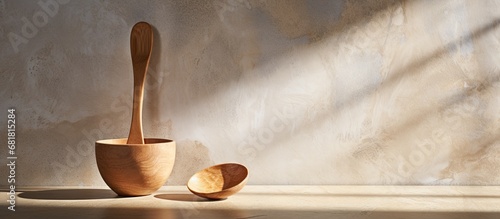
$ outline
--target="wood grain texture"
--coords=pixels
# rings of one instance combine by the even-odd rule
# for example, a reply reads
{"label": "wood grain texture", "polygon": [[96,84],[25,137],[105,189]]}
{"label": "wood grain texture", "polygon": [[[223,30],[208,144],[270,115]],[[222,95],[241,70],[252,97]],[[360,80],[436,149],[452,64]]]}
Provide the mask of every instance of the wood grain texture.
{"label": "wood grain texture", "polygon": [[144,144],[142,125],[142,109],[144,88],[144,84],[153,46],[153,32],[151,26],[145,22],[140,22],[135,24],[131,31],[130,40],[131,55],[132,59],[134,79],[133,108],[133,110],[130,131],[127,144]]}
{"label": "wood grain texture", "polygon": [[115,192],[121,196],[136,196],[149,195],[164,185],[170,174],[174,165],[176,149],[176,144],[173,140],[146,138],[144,144],[127,144],[127,139],[117,139],[101,140],[96,142],[96,158],[99,171],[106,184]]}
{"label": "wood grain texture", "polygon": [[201,197],[212,199],[224,199],[236,193],[242,189],[247,181],[248,175],[248,171],[246,167],[240,164],[234,163],[226,163],[213,166],[202,170],[193,175],[189,180],[187,186],[192,193]]}

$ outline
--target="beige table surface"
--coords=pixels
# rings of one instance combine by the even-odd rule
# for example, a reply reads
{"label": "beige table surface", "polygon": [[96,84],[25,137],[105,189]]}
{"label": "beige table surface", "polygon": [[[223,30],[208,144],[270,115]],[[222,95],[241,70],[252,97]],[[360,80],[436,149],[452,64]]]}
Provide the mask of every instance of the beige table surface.
{"label": "beige table surface", "polygon": [[228,199],[219,201],[210,201],[194,196],[183,186],[165,186],[152,195],[140,197],[117,197],[112,191],[105,187],[98,188],[80,187],[46,187],[17,189],[16,212],[7,211],[7,190],[3,189],[0,196],[2,200],[0,218],[67,218],[71,219],[84,218],[237,218],[350,218],[489,218],[500,219],[500,186],[462,186],[458,187],[442,186],[253,186],[247,185],[243,190]]}

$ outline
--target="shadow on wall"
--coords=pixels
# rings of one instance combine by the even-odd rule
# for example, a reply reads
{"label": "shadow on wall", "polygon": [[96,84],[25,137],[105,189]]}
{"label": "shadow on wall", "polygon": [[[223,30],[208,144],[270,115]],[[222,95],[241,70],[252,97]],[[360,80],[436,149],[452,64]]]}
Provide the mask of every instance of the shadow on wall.
{"label": "shadow on wall", "polygon": [[[220,2],[214,4],[206,3],[202,6],[189,2],[176,5],[176,16],[179,20],[166,40],[169,48],[164,59],[172,69],[168,81],[174,81],[184,89],[173,92],[169,89],[164,98],[170,100],[177,100],[177,110],[197,108],[198,104],[222,93],[232,84],[252,83],[252,78],[244,79],[243,75],[254,69],[267,65],[293,50],[299,44],[301,49],[323,43],[354,26],[367,22],[379,13],[400,4],[405,4],[405,1],[369,1],[358,7],[355,2],[347,1],[334,6],[343,6],[342,10],[334,9],[339,13],[333,16],[327,13],[311,13],[307,8],[317,10],[316,2],[296,1],[284,7],[275,2],[269,3],[236,3],[228,5]],[[464,40],[478,39],[498,27],[499,20],[494,20],[488,24],[453,42],[436,49],[423,57],[392,71],[380,84],[361,87],[355,92],[356,96],[349,96],[335,103],[337,113],[365,101],[367,97],[378,91],[393,89],[401,78],[415,78],[428,66],[446,53],[448,48],[453,47]],[[495,78],[484,78],[478,88],[457,93],[443,101],[439,108],[425,108],[409,118],[404,118],[390,129],[404,133],[415,127],[436,111],[442,111],[466,101],[469,96],[487,91],[496,80]],[[329,110],[322,110],[310,121],[297,128],[304,133],[310,133],[334,116]],[[277,135],[273,142],[283,141],[289,136]],[[266,53],[263,47],[270,45],[276,52]],[[251,34],[237,28],[240,23],[243,27],[251,29]],[[486,139],[481,144],[491,144],[496,139]],[[270,29],[264,23],[272,23],[277,29]],[[350,7],[349,13],[343,13],[344,7]],[[273,31],[284,37],[272,36]],[[397,133],[384,133],[391,136]],[[197,10],[201,13],[190,13]],[[172,33],[185,33],[179,35]]]}
{"label": "shadow on wall", "polygon": [[[253,83],[247,79],[242,82],[242,76],[250,71],[267,65],[293,50],[298,46],[308,46],[328,39],[354,26],[368,21],[379,12],[399,4],[396,0],[364,1],[361,7],[357,1],[328,1],[254,2],[246,3],[237,1],[231,2],[217,1],[213,3],[207,2],[200,4],[196,2],[184,2],[175,4],[174,9],[176,21],[172,29],[161,32],[168,48],[163,59],[170,72],[167,76],[170,83],[174,82],[183,89],[171,90],[163,94],[165,99],[176,100],[183,105],[178,109],[187,109],[199,107],[196,104],[218,95],[226,90],[230,84]],[[343,10],[349,6],[349,14],[345,14]],[[177,100],[181,97],[187,100]]]}
{"label": "shadow on wall", "polygon": [[209,152],[208,148],[199,141],[184,140],[176,142],[177,146],[176,153],[176,157],[174,167],[170,176],[167,181],[167,185],[186,185],[190,177],[197,172],[207,167],[214,165],[214,162],[210,159]]}
{"label": "shadow on wall", "polygon": [[144,96],[145,100],[143,101],[147,102],[144,107],[145,115],[148,115],[148,119],[151,121],[159,121],[160,119],[159,103],[161,102],[161,96],[158,92],[163,84],[163,76],[161,67],[162,55],[162,38],[156,26],[152,25],[153,29],[153,45],[151,57],[146,78],[147,77],[151,77],[150,81],[146,79]]}

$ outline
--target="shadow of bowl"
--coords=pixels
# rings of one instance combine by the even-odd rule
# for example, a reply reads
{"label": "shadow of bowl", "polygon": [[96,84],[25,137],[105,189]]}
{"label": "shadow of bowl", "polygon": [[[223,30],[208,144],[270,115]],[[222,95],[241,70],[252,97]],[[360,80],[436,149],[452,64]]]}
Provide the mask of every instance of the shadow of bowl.
{"label": "shadow of bowl", "polygon": [[104,199],[108,199],[121,198],[112,191],[107,189],[55,189],[53,190],[29,191],[22,192],[18,194],[18,197],[29,199],[52,200],[81,200]]}
{"label": "shadow of bowl", "polygon": [[219,201],[217,200],[213,200],[202,198],[193,194],[159,194],[154,196],[156,198],[161,199],[174,201],[189,202],[202,202]]}

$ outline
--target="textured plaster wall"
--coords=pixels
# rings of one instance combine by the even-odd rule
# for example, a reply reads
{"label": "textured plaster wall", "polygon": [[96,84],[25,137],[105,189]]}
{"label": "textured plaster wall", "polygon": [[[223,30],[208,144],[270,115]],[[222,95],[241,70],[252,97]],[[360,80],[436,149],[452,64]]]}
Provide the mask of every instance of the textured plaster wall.
{"label": "textured plaster wall", "polygon": [[395,1],[320,0],[312,1],[75,1],[60,1],[44,10],[38,3],[57,1],[0,0],[0,87],[1,185],[7,185],[6,134],[7,109],[14,106],[17,117],[17,185],[104,185],[96,167],[93,144],[96,139],[127,137],[131,115],[132,69],[129,48],[130,28],[138,21],[149,21],[155,28],[155,43],[145,92],[144,125],[146,136],[175,139],[178,145],[176,164],[167,184],[184,184],[196,170],[221,162],[241,162],[250,169],[250,184],[466,184],[499,185],[500,178],[500,0]]}

